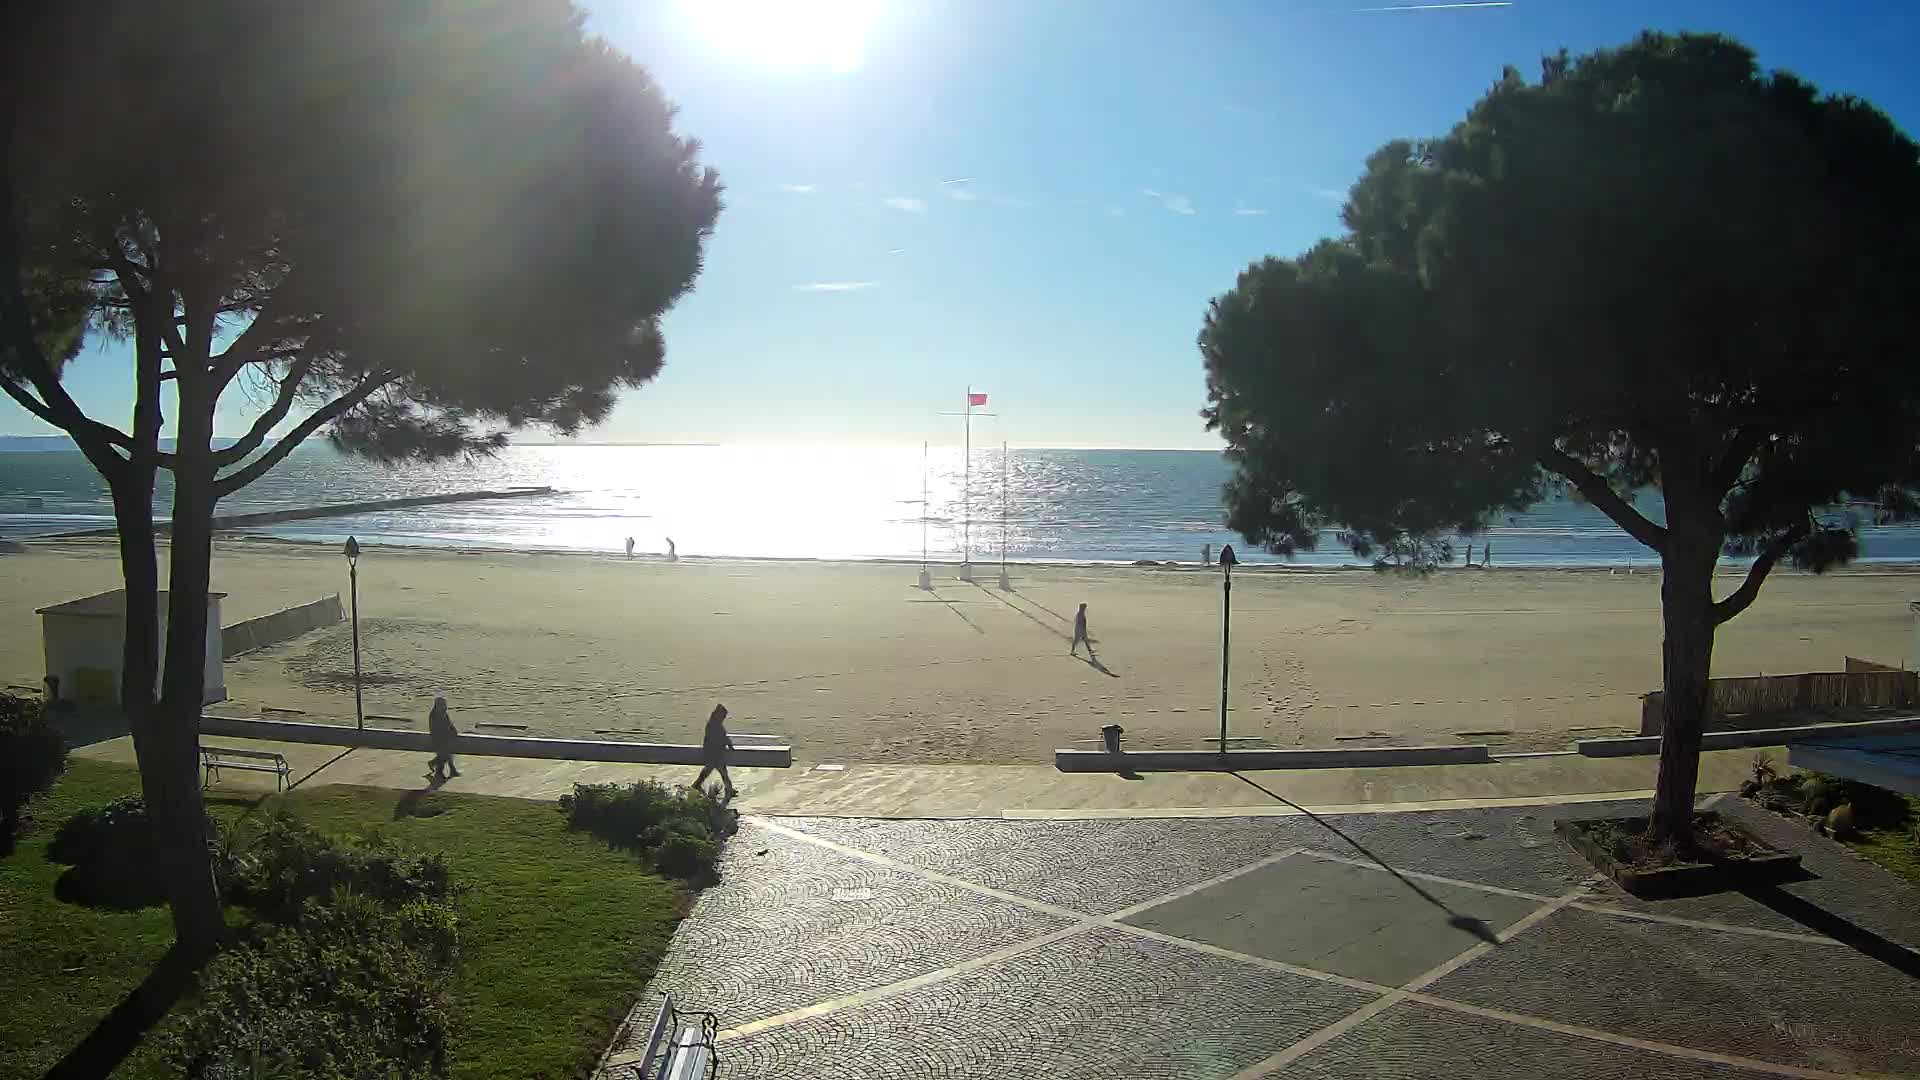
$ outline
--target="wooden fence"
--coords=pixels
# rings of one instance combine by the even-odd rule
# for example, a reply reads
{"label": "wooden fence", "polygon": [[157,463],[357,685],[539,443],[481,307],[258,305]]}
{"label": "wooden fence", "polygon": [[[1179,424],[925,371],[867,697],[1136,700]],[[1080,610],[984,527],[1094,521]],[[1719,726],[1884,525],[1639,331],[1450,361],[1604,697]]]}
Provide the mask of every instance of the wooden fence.
{"label": "wooden fence", "polygon": [[[1732,714],[1785,713],[1792,710],[1822,707],[1908,707],[1920,702],[1920,673],[1895,669],[1858,670],[1855,666],[1871,663],[1848,658],[1849,671],[1716,679],[1710,680],[1710,720]],[[1661,735],[1664,717],[1663,691],[1654,691],[1642,696],[1641,736]]]}

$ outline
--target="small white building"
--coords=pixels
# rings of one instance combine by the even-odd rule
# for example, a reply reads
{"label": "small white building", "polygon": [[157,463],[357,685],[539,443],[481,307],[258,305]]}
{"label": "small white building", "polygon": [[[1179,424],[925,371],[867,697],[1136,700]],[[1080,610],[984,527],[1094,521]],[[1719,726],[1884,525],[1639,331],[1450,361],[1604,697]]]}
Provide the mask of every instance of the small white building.
{"label": "small white building", "polygon": [[[107,704],[119,702],[126,617],[126,591],[116,590],[40,609],[46,674],[57,678],[59,700]],[[225,700],[220,604],[226,593],[209,593],[205,668],[203,678],[204,704]],[[163,672],[169,593],[158,593],[158,629]]]}

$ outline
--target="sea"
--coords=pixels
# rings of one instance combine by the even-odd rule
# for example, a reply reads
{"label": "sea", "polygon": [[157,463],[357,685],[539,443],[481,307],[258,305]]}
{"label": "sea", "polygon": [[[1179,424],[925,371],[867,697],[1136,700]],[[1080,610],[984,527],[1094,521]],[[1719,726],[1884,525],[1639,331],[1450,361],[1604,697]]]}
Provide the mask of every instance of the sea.
{"label": "sea", "polygon": [[[301,448],[273,471],[220,504],[223,515],[507,487],[551,486],[552,495],[388,510],[241,528],[240,533],[333,544],[350,536],[376,544],[619,554],[632,536],[638,558],[664,555],[670,537],[682,558],[957,561],[1081,562],[1195,561],[1231,542],[1242,561],[1323,568],[1365,565],[1329,533],[1315,550],[1288,557],[1262,552],[1225,528],[1221,491],[1231,467],[1216,451],[976,448],[969,461],[959,448],[690,445],[524,445],[475,461],[389,467],[351,458],[321,443]],[[1495,567],[1619,567],[1652,562],[1649,554],[1591,506],[1557,496],[1516,515],[1501,515],[1474,541],[1476,562],[1489,542]],[[103,485],[80,452],[0,452],[0,537],[15,539],[110,527],[113,518]],[[1920,524],[1863,527],[1863,562],[1920,562]],[[1658,493],[1644,492],[1635,501],[1655,521],[1663,517]],[[155,516],[166,517],[171,494],[162,474]]]}

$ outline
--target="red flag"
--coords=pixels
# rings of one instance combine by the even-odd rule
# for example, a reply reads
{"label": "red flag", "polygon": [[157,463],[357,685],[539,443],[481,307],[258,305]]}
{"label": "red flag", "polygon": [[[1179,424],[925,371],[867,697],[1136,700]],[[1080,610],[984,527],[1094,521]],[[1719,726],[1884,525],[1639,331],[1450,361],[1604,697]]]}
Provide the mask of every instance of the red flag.
{"label": "red flag", "polygon": [[987,404],[988,396],[986,393],[974,393],[970,392],[968,395],[968,402],[969,406],[983,406]]}

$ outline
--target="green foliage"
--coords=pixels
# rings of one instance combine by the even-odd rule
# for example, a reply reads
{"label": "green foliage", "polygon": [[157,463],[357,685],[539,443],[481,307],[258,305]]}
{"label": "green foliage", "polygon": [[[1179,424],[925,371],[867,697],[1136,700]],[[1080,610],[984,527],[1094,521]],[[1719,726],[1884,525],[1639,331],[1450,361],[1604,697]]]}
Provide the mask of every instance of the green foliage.
{"label": "green foliage", "polygon": [[1843,801],[1840,783],[1836,778],[1816,774],[1807,778],[1800,786],[1801,808],[1804,813],[1814,816],[1823,816]]}
{"label": "green foliage", "polygon": [[[1825,96],[1787,73],[1761,73],[1748,49],[1718,36],[1645,34],[1622,48],[1547,58],[1538,83],[1509,70],[1446,136],[1382,146],[1348,196],[1344,233],[1292,258],[1256,262],[1209,308],[1199,341],[1208,380],[1207,422],[1226,439],[1236,471],[1226,490],[1230,526],[1278,553],[1308,548],[1330,529],[1360,555],[1478,528],[1491,514],[1525,505],[1566,483],[1651,547],[1666,548],[1669,525],[1696,563],[1722,546],[1820,569],[1853,556],[1852,520],[1824,510],[1851,497],[1876,500],[1887,515],[1913,509],[1905,493],[1920,476],[1920,387],[1909,376],[1920,268],[1908,255],[1920,235],[1920,150],[1881,113],[1853,97]],[[1641,516],[1621,494],[1648,483],[1663,489],[1666,523]]]}
{"label": "green foliage", "polygon": [[363,838],[353,847],[339,845],[311,825],[284,810],[274,810],[227,855],[223,889],[229,902],[250,907],[266,919],[283,923],[295,922],[313,901],[344,893],[389,906],[448,900],[453,894],[448,865],[441,854],[404,853],[377,835]]}
{"label": "green foliage", "polygon": [[733,832],[737,815],[713,796],[693,788],[674,788],[647,779],[628,785],[604,784],[577,784],[572,794],[560,797],[559,807],[571,830],[584,830],[612,845],[649,858],[660,873],[693,881],[710,880],[714,875],[721,840]]}
{"label": "green foliage", "polygon": [[12,849],[22,809],[28,800],[50,788],[66,767],[67,747],[61,734],[46,716],[38,700],[0,693],[0,855]]}
{"label": "green foliage", "polygon": [[309,898],[291,924],[270,927],[250,941],[221,953],[202,974],[193,1007],[164,1035],[164,1054],[182,1077],[239,1080],[256,1076],[439,1077],[446,1073],[449,1024],[447,993],[453,969],[455,919],[447,901],[413,900],[396,907],[343,889],[328,899]]}
{"label": "green foliage", "polygon": [[[130,909],[165,903],[166,897],[161,856],[143,795],[132,794],[76,811],[63,822],[47,848],[48,859],[71,867],[56,886],[57,895],[70,902],[120,909]],[[222,848],[218,825],[207,818],[204,831],[210,851]]]}
{"label": "green foliage", "polygon": [[1837,839],[1851,839],[1857,835],[1859,826],[1854,808],[1851,803],[1842,803],[1829,811],[1824,820],[1824,825],[1828,833]]}
{"label": "green foliage", "polygon": [[227,848],[224,890],[229,901],[251,908],[261,921],[254,936],[220,955],[203,974],[191,1009],[165,1037],[165,1055],[183,1076],[221,1080],[259,1075],[422,1077],[445,1076],[449,1038],[448,990],[456,959],[458,922],[445,863],[440,856],[408,855],[375,838],[344,847],[281,809],[256,829],[244,831]]}

